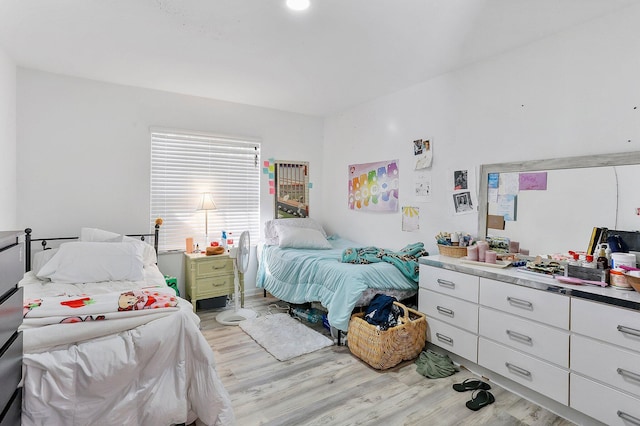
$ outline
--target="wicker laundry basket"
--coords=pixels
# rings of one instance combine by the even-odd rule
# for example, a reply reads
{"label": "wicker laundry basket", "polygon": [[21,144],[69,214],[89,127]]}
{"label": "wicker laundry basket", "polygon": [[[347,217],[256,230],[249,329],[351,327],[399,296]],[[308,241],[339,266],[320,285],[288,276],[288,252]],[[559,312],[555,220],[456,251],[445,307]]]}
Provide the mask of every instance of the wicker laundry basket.
{"label": "wicker laundry basket", "polygon": [[399,317],[403,323],[385,330],[380,330],[374,325],[370,324],[363,319],[364,313],[357,313],[352,315],[348,326],[347,343],[352,354],[364,361],[374,368],[381,370],[391,368],[403,361],[414,359],[420,354],[426,343],[426,336],[427,324],[425,315],[398,302],[392,302],[404,310],[404,316]]}
{"label": "wicker laundry basket", "polygon": [[459,258],[467,255],[467,247],[454,246],[450,246],[438,244],[439,253],[444,256]]}

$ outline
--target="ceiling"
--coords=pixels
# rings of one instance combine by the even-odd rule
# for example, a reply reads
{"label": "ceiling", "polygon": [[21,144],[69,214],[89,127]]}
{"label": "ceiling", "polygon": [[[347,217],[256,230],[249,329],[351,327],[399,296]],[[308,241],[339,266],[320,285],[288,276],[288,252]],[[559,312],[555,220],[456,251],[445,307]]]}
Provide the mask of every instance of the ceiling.
{"label": "ceiling", "polygon": [[304,13],[287,10],[281,0],[0,0],[0,46],[19,66],[79,77],[247,104],[312,115],[325,116],[419,83],[452,70],[524,45],[631,5],[639,0],[311,0],[312,6]]}

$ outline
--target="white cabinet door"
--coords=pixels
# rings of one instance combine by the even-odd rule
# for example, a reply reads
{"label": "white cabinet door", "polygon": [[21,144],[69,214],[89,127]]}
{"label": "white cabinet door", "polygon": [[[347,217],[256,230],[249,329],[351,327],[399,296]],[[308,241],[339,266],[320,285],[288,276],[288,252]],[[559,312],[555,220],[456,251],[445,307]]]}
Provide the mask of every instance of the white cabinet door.
{"label": "white cabinet door", "polygon": [[544,359],[565,368],[569,368],[569,332],[538,323],[512,315],[484,307],[480,307],[479,318],[480,327],[479,334],[490,339],[519,350]]}
{"label": "white cabinet door", "polygon": [[570,297],[549,293],[539,290],[493,280],[480,278],[480,304],[489,307],[567,330],[569,329],[569,315]]}
{"label": "white cabinet door", "polygon": [[479,277],[439,268],[429,266],[421,264],[419,282],[420,287],[469,301],[474,303],[478,303],[478,293]]}

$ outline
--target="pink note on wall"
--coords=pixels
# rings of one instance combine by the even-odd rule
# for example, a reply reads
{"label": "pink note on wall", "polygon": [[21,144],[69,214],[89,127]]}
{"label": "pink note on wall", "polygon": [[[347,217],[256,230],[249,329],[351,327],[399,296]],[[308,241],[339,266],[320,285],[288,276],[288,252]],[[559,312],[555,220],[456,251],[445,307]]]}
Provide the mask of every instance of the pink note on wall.
{"label": "pink note on wall", "polygon": [[271,195],[275,194],[275,189],[274,187],[270,187],[269,190],[269,194]]}
{"label": "pink note on wall", "polygon": [[532,190],[547,190],[547,172],[536,172],[534,173],[519,173],[519,191]]}

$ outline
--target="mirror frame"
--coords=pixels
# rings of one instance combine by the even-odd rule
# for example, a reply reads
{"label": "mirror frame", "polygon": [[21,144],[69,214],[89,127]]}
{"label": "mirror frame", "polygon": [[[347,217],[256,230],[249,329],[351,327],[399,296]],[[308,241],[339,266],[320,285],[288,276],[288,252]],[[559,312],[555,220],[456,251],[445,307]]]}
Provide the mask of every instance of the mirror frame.
{"label": "mirror frame", "polygon": [[618,166],[640,164],[640,151],[617,153],[559,158],[505,163],[485,164],[481,165],[480,172],[480,182],[478,196],[478,239],[484,239],[487,237],[488,187],[488,176],[492,173],[526,172],[597,167]]}

